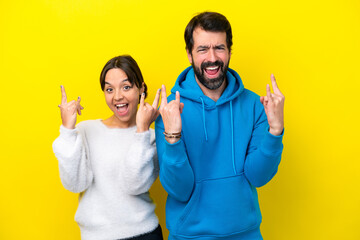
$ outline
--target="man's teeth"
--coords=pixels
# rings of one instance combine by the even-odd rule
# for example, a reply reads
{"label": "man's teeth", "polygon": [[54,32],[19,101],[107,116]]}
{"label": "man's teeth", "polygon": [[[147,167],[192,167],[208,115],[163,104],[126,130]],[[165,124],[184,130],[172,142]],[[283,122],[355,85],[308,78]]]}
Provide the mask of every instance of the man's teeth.
{"label": "man's teeth", "polygon": [[205,69],[210,70],[214,70],[218,69],[218,66],[214,66],[216,67],[208,67]]}

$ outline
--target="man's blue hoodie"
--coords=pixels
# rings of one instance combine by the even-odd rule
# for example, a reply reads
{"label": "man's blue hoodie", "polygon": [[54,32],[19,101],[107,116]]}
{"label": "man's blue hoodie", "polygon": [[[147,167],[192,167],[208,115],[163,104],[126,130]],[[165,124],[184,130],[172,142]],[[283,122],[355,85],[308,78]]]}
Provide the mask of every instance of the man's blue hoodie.
{"label": "man's blue hoodie", "polygon": [[182,121],[182,137],[178,142],[171,144],[166,141],[163,134],[164,128],[161,116],[156,121],[156,139],[160,169],[160,180],[168,195],[166,207],[166,224],[170,232],[169,239],[228,239],[262,239],[260,231],[261,216],[256,188],[264,185],[271,180],[276,173],[280,162],[283,147],[282,142],[282,136],[275,136],[267,132],[269,128],[266,115],[259,96],[249,90],[245,89],[239,75],[230,68],[226,74],[227,86],[221,96],[216,102],[203,94],[195,79],[193,68],[189,67],[181,73],[171,91],[168,101],[174,100],[176,91],[179,91],[184,107],[181,117]]}

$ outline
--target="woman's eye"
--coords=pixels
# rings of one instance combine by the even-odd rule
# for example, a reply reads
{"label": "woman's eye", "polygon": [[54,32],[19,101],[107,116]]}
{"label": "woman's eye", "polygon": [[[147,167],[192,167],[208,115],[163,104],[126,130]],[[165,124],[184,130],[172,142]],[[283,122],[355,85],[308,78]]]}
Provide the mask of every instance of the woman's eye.
{"label": "woman's eye", "polygon": [[109,88],[108,89],[107,87],[106,92],[110,92],[108,93],[112,92],[113,89]]}
{"label": "woman's eye", "polygon": [[132,86],[124,86],[124,90],[129,90],[131,87]]}

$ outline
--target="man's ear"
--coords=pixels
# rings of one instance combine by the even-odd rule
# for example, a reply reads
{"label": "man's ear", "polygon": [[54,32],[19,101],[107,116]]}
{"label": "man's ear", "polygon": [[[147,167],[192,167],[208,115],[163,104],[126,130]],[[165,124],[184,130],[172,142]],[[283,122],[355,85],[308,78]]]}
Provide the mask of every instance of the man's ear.
{"label": "man's ear", "polygon": [[190,64],[192,64],[192,56],[188,49],[186,49],[187,54]]}

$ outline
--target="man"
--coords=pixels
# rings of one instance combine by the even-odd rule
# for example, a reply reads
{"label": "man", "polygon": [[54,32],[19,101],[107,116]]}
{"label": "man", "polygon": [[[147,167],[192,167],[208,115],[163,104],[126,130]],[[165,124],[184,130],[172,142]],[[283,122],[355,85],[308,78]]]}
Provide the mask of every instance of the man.
{"label": "man", "polygon": [[169,239],[237,239],[262,239],[260,231],[261,216],[256,189],[268,183],[276,173],[281,157],[282,149],[284,97],[278,88],[274,76],[270,76],[274,93],[270,93],[270,86],[266,87],[267,95],[262,98],[245,88],[238,74],[228,67],[231,54],[232,38],[231,25],[221,13],[205,12],[194,17],[186,27],[185,36],[187,55],[192,66],[185,69],[178,78],[170,96],[166,100],[166,89],[162,86],[162,99],[160,109],[161,116],[156,120],[156,138],[160,169],[160,180],[168,195],[166,207],[167,227],[170,232]]}

